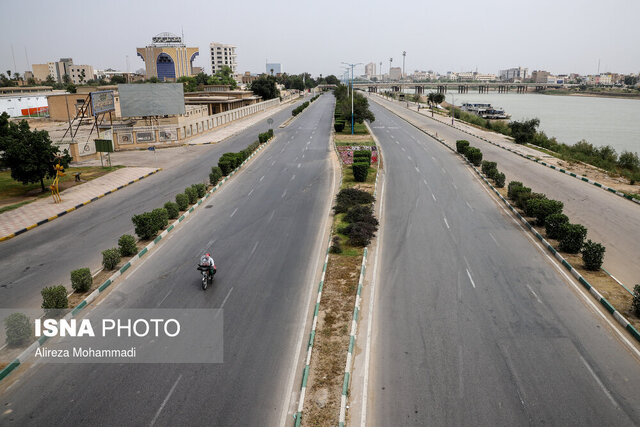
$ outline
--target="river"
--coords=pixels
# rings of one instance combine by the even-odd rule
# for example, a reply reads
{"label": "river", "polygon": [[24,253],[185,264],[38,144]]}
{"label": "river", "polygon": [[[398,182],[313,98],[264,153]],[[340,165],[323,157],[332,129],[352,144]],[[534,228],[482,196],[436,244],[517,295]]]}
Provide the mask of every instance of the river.
{"label": "river", "polygon": [[[534,94],[518,94],[514,93],[506,94],[491,93],[487,94],[470,93],[464,94],[449,92],[446,96],[446,101],[451,103],[453,94],[457,107],[465,102],[475,102],[490,103],[495,107],[501,107],[510,115],[512,120],[520,120],[534,118],[540,119],[540,130],[544,131],[549,137],[553,136],[560,142],[573,144],[583,139],[597,146],[610,145],[615,148],[618,154],[625,150],[640,153],[640,99],[628,99],[570,96]],[[414,90],[407,90],[409,94]]]}

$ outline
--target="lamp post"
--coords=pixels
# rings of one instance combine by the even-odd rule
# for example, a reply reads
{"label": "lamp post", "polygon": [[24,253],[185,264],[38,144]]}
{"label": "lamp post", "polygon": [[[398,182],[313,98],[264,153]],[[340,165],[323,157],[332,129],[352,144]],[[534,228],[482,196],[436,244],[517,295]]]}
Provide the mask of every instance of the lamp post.
{"label": "lamp post", "polygon": [[346,65],[350,67],[351,67],[351,133],[353,136],[354,132],[354,85],[353,80],[354,82],[354,76],[353,71],[355,66],[360,65],[362,65],[362,63],[357,63],[353,64],[342,62],[342,64]]}
{"label": "lamp post", "polygon": [[454,125],[455,111],[455,98],[453,92],[452,95],[452,113],[451,117],[452,123],[450,124]]}

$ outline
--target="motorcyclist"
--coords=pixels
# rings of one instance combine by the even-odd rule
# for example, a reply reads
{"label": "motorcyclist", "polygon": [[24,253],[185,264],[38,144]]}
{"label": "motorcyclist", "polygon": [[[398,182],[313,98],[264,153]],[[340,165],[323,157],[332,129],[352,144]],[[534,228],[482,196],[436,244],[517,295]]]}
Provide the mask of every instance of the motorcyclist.
{"label": "motorcyclist", "polygon": [[216,268],[215,263],[213,259],[210,254],[208,252],[200,258],[200,266],[209,268],[209,273],[212,278],[215,273],[216,273]]}

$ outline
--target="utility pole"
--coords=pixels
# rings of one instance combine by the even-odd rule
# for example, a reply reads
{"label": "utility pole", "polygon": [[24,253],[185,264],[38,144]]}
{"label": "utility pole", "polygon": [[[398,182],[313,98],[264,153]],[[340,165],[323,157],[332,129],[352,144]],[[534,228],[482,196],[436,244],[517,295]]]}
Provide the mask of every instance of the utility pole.
{"label": "utility pole", "polygon": [[406,51],[404,51],[402,52],[403,62],[403,73],[402,78],[405,78],[406,75],[405,64]]}
{"label": "utility pole", "polygon": [[390,73],[391,75],[391,67],[393,59],[391,56],[389,59],[390,66],[389,64],[389,80],[391,80]]}
{"label": "utility pole", "polygon": [[342,64],[344,64],[350,67],[351,67],[351,133],[353,136],[354,132],[354,82],[353,84],[354,78],[354,67],[358,65],[362,65],[362,63],[351,64],[349,63],[342,62]]}

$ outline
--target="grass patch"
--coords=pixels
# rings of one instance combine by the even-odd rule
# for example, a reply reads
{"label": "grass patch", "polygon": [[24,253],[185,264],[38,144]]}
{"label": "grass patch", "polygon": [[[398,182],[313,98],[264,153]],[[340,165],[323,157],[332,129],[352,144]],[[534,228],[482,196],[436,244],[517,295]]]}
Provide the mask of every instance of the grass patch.
{"label": "grass patch", "polygon": [[[30,199],[50,196],[50,192],[47,187],[52,184],[53,179],[44,179],[46,191],[42,193],[40,183],[29,184],[25,185],[11,178],[11,174],[9,170],[0,172],[0,202],[7,201],[15,201],[16,203],[6,207],[14,206],[10,208],[15,210],[17,204],[24,202],[23,198],[30,198]],[[81,173],[81,178],[83,182],[92,180],[115,170],[125,167],[120,165],[109,167],[72,167],[68,168],[64,171],[65,175],[59,179],[61,189],[66,189],[76,184],[74,173]]]}
{"label": "grass patch", "polygon": [[377,170],[377,166],[375,165],[370,166],[366,181],[362,183],[356,182],[353,175],[353,171],[351,165],[343,165],[343,179],[341,189],[353,187],[356,187],[367,191],[372,192],[375,184]]}
{"label": "grass patch", "polygon": [[[355,123],[354,126],[354,134],[359,135],[369,134],[369,133],[364,123]],[[346,123],[344,128],[341,132],[337,132],[336,135],[350,135],[351,133],[351,126],[350,122]]]}
{"label": "grass patch", "polygon": [[17,203],[1,207],[0,210],[0,214],[9,211],[20,207],[30,203],[35,199],[31,200],[27,200]]}

